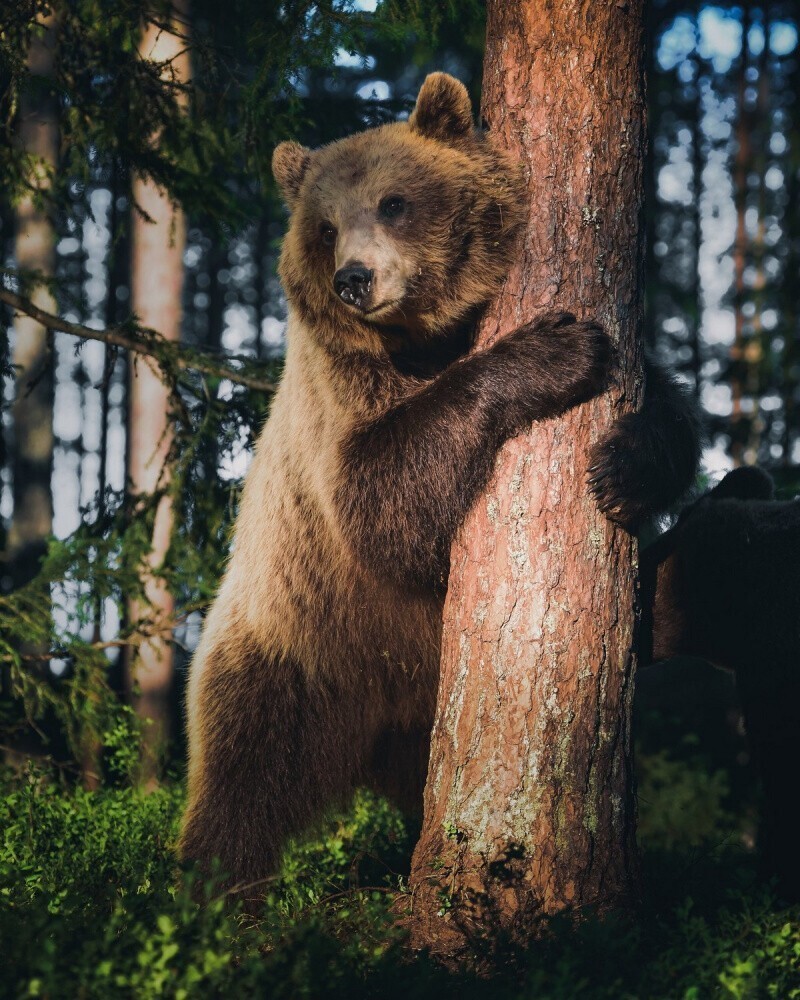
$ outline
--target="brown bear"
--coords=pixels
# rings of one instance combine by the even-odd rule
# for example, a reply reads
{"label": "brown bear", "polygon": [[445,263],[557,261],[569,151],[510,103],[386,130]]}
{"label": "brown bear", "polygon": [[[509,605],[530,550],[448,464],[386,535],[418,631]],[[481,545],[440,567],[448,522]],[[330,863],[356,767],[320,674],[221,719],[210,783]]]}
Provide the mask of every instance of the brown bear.
{"label": "brown bear", "polygon": [[[467,90],[454,78],[438,73],[426,78],[410,120],[366,131],[313,152],[289,141],[274,151],[273,171],[292,213],[279,267],[289,306],[285,370],[245,483],[230,562],[192,663],[188,693],[189,795],[181,842],[182,855],[207,867],[216,856],[233,882],[248,883],[275,869],[283,842],[361,782],[401,794],[419,806],[436,695],[442,610],[453,534],[491,474],[496,453],[506,438],[591,396],[605,386],[609,344],[597,324],[560,313],[527,324],[484,351],[469,353],[479,312],[500,288],[514,258],[525,211],[520,169],[474,128]],[[671,380],[652,371],[643,412],[619,425],[597,457],[593,483],[602,506],[629,520],[681,493],[692,477],[697,457],[696,424]]]}
{"label": "brown bear", "polygon": [[728,474],[719,485],[686,509],[674,527],[641,553],[641,574],[644,634],[651,638],[651,648],[643,650],[641,664],[682,655],[698,656],[734,674],[743,713],[748,744],[763,787],[759,847],[766,870],[777,877],[780,890],[787,897],[800,900],[800,853],[797,848],[800,813],[798,790],[800,767],[800,500],[776,501],[771,477],[758,468],[740,468]]}

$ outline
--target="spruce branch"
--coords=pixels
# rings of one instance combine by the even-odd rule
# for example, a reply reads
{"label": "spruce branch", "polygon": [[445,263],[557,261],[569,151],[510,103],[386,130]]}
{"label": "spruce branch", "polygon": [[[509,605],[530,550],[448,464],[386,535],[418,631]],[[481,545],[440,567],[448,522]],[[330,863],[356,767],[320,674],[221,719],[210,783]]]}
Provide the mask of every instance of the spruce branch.
{"label": "spruce branch", "polygon": [[276,386],[273,380],[248,373],[246,369],[255,367],[251,359],[233,356],[226,360],[241,363],[242,369],[235,368],[206,354],[176,344],[167,340],[155,330],[139,326],[133,321],[103,329],[96,329],[61,318],[38,307],[33,301],[6,288],[0,286],[0,299],[17,313],[29,316],[47,328],[86,340],[94,340],[153,359],[166,375],[175,370],[196,372],[228,380],[252,390],[270,393],[275,391]]}

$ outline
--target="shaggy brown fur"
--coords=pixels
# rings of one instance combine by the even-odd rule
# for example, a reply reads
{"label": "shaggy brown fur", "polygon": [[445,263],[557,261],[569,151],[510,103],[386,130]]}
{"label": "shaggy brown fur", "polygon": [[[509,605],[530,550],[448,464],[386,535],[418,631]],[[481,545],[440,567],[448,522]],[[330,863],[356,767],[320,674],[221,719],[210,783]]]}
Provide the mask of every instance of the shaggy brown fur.
{"label": "shaggy brown fur", "polygon": [[[508,437],[591,396],[605,384],[609,345],[597,325],[561,313],[527,325],[483,352],[468,354],[478,312],[498,290],[515,256],[524,202],[518,168],[474,129],[466,89],[452,78],[437,73],[427,78],[410,121],[377,128],[313,152],[291,143],[278,146],[272,165],[293,214],[279,269],[290,305],[285,372],[245,485],[231,560],[192,665],[188,701],[190,749],[189,800],[182,835],[182,854],[207,866],[216,856],[234,881],[249,882],[273,870],[284,841],[361,782],[402,790],[418,803],[436,694],[442,607],[452,535],[490,475],[497,450]],[[610,456],[600,454],[605,497],[619,506]]]}

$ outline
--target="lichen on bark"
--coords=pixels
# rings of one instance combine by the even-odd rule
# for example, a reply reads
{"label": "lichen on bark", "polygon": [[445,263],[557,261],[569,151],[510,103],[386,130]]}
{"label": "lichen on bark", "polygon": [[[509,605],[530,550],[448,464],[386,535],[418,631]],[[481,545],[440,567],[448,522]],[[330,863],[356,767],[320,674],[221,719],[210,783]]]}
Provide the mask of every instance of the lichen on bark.
{"label": "lichen on bark", "polygon": [[442,669],[421,838],[413,858],[410,924],[412,944],[454,961],[506,944],[525,944],[544,914],[587,907],[608,908],[634,895],[637,879],[630,746],[636,558],[635,541],[602,517],[585,487],[589,450],[618,415],[639,404],[642,235],[640,229],[644,121],[641,2],[489,0],[482,114],[493,139],[520,157],[526,168],[530,211],[520,259],[482,325],[478,342],[489,343],[546,310],[563,309],[600,320],[615,343],[619,366],[610,392],[504,446],[486,496],[474,507],[453,547],[442,651]]}

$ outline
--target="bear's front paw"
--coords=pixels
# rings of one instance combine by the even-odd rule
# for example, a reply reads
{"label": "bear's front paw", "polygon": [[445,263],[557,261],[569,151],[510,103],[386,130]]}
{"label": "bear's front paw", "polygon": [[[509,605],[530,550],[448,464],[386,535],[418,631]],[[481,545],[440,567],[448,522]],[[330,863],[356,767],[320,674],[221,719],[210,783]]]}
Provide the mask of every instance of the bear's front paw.
{"label": "bear's front paw", "polygon": [[553,417],[601,393],[607,388],[612,351],[609,339],[599,324],[591,320],[578,320],[570,313],[556,313],[543,316],[521,327],[495,344],[487,359],[501,359],[507,373],[503,391],[503,402],[508,429],[513,434],[532,421]]}
{"label": "bear's front paw", "polygon": [[556,351],[555,359],[552,364],[554,376],[564,378],[573,403],[583,402],[604,392],[609,385],[609,372],[612,359],[612,350],[610,340],[600,324],[593,320],[577,320],[570,313],[554,315],[552,325],[548,324]]}
{"label": "bear's front paw", "polygon": [[599,323],[593,320],[579,320],[571,313],[562,312],[546,314],[519,328],[495,346],[496,353],[512,353],[534,377],[543,394],[560,399],[564,405],[573,405],[600,393],[607,388],[612,351],[610,341]]}
{"label": "bear's front paw", "polygon": [[655,498],[663,487],[657,481],[660,470],[654,469],[649,459],[645,441],[640,440],[640,422],[637,414],[628,414],[617,421],[608,436],[596,444],[591,452],[588,473],[588,484],[601,511],[611,520],[633,533],[657,506]]}
{"label": "bear's front paw", "polygon": [[591,319],[579,320],[570,313],[549,313],[533,323],[538,341],[538,358],[542,369],[540,374],[541,386],[549,391],[550,396],[561,403],[563,410],[599,395],[608,388],[612,355],[611,342],[600,324]]}

